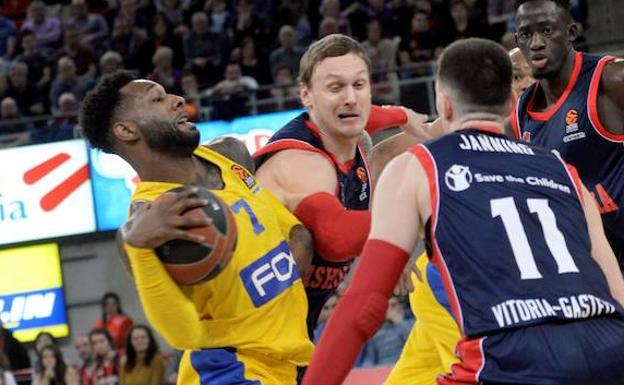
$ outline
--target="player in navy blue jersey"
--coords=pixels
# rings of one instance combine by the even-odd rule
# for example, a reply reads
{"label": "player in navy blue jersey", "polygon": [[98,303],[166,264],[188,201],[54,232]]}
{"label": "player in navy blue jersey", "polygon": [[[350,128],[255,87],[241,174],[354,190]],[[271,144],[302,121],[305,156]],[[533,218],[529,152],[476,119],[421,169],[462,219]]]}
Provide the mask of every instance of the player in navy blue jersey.
{"label": "player in navy blue jersey", "polygon": [[373,184],[366,157],[361,146],[360,139],[365,130],[370,132],[386,127],[401,126],[406,130],[420,131],[426,117],[410,110],[397,107],[383,108],[371,105],[370,60],[361,45],[347,35],[334,34],[321,39],[310,46],[301,59],[300,70],[300,96],[306,111],[291,121],[271,138],[267,145],[254,154],[258,178],[313,234],[315,251],[310,268],[298,267],[306,271],[303,276],[309,304],[308,327],[311,336],[324,303],[333,294],[348,272],[354,259],[361,251],[370,227],[369,201]]}
{"label": "player in navy blue jersey", "polygon": [[510,139],[503,134],[503,121],[511,109],[511,86],[512,68],[507,53],[496,43],[481,39],[465,39],[452,44],[441,54],[436,83],[437,108],[446,136],[415,146],[392,161],[382,173],[372,204],[372,228],[351,284],[333,312],[308,369],[303,385],[339,385],[348,373],[364,342],[373,335],[383,321],[389,296],[419,238],[425,236],[428,256],[440,273],[446,297],[442,302],[448,306],[461,334],[456,351],[460,361],[437,379],[439,385],[480,384],[619,385],[624,383],[624,282],[613,253],[606,239],[596,204],[572,168],[554,152]]}
{"label": "player in navy blue jersey", "polygon": [[557,150],[565,160],[576,167],[582,180],[598,204],[607,236],[620,263],[620,268],[624,268],[624,166],[624,63],[611,56],[585,54],[574,50],[572,44],[579,32],[569,13],[570,2],[565,0],[519,0],[516,18],[518,46],[529,63],[537,83],[527,89],[519,99],[511,119],[516,136],[530,143]]}

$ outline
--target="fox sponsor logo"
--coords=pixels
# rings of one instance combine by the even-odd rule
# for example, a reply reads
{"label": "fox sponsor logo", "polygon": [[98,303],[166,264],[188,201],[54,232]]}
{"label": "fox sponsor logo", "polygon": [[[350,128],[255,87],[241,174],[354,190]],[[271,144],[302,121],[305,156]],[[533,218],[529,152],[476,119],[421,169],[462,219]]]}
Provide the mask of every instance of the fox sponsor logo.
{"label": "fox sponsor logo", "polygon": [[281,242],[277,247],[258,259],[248,266],[241,270],[240,274],[243,284],[256,308],[265,304],[292,286],[295,281],[299,278],[299,273],[294,259],[286,242]]}
{"label": "fox sponsor logo", "polygon": [[312,265],[304,279],[304,286],[308,288],[326,290],[332,290],[338,287],[350,270],[350,265],[336,267],[330,266],[320,266]]}

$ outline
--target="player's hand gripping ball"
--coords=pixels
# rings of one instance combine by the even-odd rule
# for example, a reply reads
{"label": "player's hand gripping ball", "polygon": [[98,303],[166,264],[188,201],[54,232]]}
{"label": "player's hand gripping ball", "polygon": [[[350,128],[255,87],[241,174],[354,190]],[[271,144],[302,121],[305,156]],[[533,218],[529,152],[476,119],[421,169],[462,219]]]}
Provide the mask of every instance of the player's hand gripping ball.
{"label": "player's hand gripping ball", "polygon": [[[155,249],[157,255],[172,278],[178,283],[184,285],[190,285],[209,280],[217,276],[228,264],[232,257],[237,242],[237,229],[233,214],[227,205],[215,195],[204,188],[199,188],[196,193],[188,198],[195,198],[204,199],[209,203],[205,206],[192,208],[182,212],[180,215],[190,218],[199,217],[206,217],[212,219],[212,225],[182,229],[204,237],[201,243],[186,240],[176,239],[168,241]],[[184,186],[169,191],[163,195],[170,193],[178,193],[184,190]]]}

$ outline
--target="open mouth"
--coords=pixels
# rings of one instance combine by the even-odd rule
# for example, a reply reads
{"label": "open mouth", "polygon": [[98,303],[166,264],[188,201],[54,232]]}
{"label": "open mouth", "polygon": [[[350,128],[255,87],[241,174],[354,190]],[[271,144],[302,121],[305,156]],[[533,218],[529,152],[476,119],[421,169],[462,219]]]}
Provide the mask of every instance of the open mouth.
{"label": "open mouth", "polygon": [[195,124],[189,121],[188,117],[189,116],[185,114],[178,118],[177,122],[176,120],[176,125],[180,126],[189,127],[192,129],[196,129],[196,128]]}
{"label": "open mouth", "polygon": [[546,67],[548,59],[546,57],[542,56],[536,56],[531,58],[531,62],[532,66],[536,69],[542,69]]}
{"label": "open mouth", "polygon": [[342,114],[338,114],[338,118],[342,120],[353,119],[358,118],[359,116],[359,114],[353,113],[340,113]]}

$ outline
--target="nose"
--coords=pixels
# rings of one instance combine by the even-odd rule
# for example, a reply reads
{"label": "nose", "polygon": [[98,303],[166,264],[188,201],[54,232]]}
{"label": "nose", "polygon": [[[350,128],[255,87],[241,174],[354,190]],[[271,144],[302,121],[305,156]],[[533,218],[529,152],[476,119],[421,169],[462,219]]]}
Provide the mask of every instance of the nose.
{"label": "nose", "polygon": [[173,109],[176,110],[180,108],[184,105],[185,101],[186,100],[182,97],[177,95],[172,95],[173,103]]}
{"label": "nose", "polygon": [[344,101],[345,105],[352,105],[356,103],[356,91],[352,85],[345,87],[345,99]]}
{"label": "nose", "polygon": [[533,33],[529,44],[529,48],[532,50],[539,50],[544,48],[545,46],[545,40],[541,34],[539,33]]}

